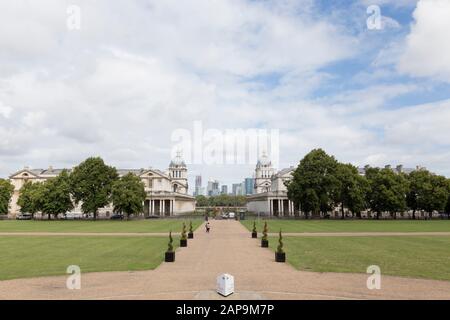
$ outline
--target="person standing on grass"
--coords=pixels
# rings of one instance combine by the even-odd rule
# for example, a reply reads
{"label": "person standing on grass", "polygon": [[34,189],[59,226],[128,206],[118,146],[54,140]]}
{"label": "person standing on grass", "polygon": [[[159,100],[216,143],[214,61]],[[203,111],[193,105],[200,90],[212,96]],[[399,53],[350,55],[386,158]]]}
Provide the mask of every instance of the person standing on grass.
{"label": "person standing on grass", "polygon": [[205,225],[206,231],[208,234],[210,231],[210,224],[208,221]]}

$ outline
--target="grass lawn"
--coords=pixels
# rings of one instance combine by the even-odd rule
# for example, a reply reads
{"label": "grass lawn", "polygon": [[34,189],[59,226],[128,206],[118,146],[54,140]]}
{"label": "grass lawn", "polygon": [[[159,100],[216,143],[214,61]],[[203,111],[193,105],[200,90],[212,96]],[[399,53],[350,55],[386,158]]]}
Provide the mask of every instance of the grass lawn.
{"label": "grass lawn", "polygon": [[[278,232],[280,229],[284,232],[290,233],[313,232],[450,232],[450,220],[420,220],[416,221],[408,220],[342,220],[267,220],[269,232]],[[248,230],[252,230],[254,220],[248,220],[241,221]],[[262,232],[264,220],[257,220],[257,228],[258,232]]]}
{"label": "grass lawn", "polygon": [[[66,270],[69,265],[79,265],[82,272],[143,270],[154,269],[162,262],[164,253],[167,248],[168,238],[158,237],[74,237],[67,236],[45,237],[30,237],[9,236],[0,238],[0,280],[19,278],[66,274]],[[178,238],[174,237],[174,249],[179,245]]]}
{"label": "grass lawn", "polygon": [[174,234],[182,232],[182,223],[186,221],[187,231],[189,230],[189,221],[192,221],[194,230],[204,221],[200,219],[185,220],[181,219],[151,219],[149,220],[134,220],[126,221],[108,220],[90,221],[62,220],[48,221],[44,220],[40,221],[26,220],[0,220],[0,232],[94,232],[105,233],[124,232],[147,233],[153,233],[168,232],[172,230]]}
{"label": "grass lawn", "polygon": [[[424,236],[416,237],[318,237],[311,238],[303,237],[285,237],[283,240],[288,262],[298,269],[319,272],[341,272],[366,273],[368,265],[376,265],[380,266],[382,274],[418,278],[423,278],[443,280],[450,280],[450,237],[440,236],[428,237]],[[270,238],[270,246],[274,251],[278,244],[278,237]]]}

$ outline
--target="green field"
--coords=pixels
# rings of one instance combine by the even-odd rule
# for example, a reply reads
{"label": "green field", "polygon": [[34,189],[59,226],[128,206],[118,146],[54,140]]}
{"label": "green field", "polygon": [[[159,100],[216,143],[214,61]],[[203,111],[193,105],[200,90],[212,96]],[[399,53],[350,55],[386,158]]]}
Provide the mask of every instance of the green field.
{"label": "green field", "polygon": [[[38,236],[34,237],[7,236],[0,238],[0,280],[66,274],[68,265],[77,265],[81,267],[81,272],[112,271],[147,270],[156,268],[163,260],[164,253],[167,248],[168,238],[162,237],[77,237],[65,236],[43,237]],[[178,239],[174,238],[174,248],[178,247]]]}
{"label": "green field", "polygon": [[[70,220],[60,221],[62,220],[48,221],[44,220],[40,221],[32,221],[24,220],[20,221],[14,220],[0,220],[0,232],[87,232],[110,233],[121,232],[144,233],[155,233],[168,232],[171,230],[175,233],[181,232],[183,222],[186,222],[187,230],[189,227],[189,220],[177,219],[152,219],[150,220],[141,220],[119,221],[104,220],[94,221],[76,221]],[[201,219],[192,219],[194,230],[204,221]]]}
{"label": "green field", "polygon": [[[378,265],[381,269],[381,274],[418,278],[445,280],[450,280],[450,237],[442,236],[420,236],[411,237],[400,237],[285,237],[283,241],[288,262],[298,269],[302,270],[320,272],[341,272],[366,273],[367,267],[371,265]],[[278,237],[270,238],[270,246],[274,251],[278,244]]]}
{"label": "green field", "polygon": [[[280,229],[284,232],[290,233],[313,232],[450,232],[450,220],[420,220],[418,221],[408,220],[323,220],[267,220],[269,232],[278,232]],[[248,230],[252,230],[254,220],[243,220],[242,223]],[[262,232],[264,220],[257,220],[257,228],[258,232]]]}

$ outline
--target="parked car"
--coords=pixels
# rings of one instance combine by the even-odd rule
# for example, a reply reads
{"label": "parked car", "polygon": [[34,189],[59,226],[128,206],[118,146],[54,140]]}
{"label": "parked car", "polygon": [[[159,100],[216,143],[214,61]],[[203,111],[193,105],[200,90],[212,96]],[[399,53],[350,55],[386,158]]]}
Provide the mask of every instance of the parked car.
{"label": "parked car", "polygon": [[229,220],[230,219],[234,219],[235,217],[235,213],[233,212],[229,212],[228,215]]}
{"label": "parked car", "polygon": [[114,214],[109,218],[112,220],[123,220],[124,216],[121,214]]}
{"label": "parked car", "polygon": [[32,215],[30,214],[20,214],[16,216],[16,220],[32,220]]}
{"label": "parked car", "polygon": [[83,219],[83,213],[79,213],[69,212],[62,216],[62,219],[69,220]]}

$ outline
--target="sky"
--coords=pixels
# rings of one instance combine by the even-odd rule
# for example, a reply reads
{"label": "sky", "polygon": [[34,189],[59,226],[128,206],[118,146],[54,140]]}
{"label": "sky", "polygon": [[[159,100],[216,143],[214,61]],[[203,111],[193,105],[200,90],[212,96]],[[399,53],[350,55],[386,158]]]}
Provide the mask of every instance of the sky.
{"label": "sky", "polygon": [[[279,154],[278,169],[295,165],[313,148],[322,148],[340,161],[362,166],[403,165],[407,167],[424,166],[434,172],[450,177],[450,1],[446,0],[276,0],[132,0],[126,1],[90,0],[6,0],[0,2],[0,178],[24,168],[71,167],[90,156],[101,156],[108,164],[121,168],[166,168],[174,154],[173,133],[180,129],[192,131],[195,123],[200,123],[205,130],[250,129],[279,130]],[[256,163],[249,161],[243,164],[188,163],[191,192],[195,175],[202,174],[204,186],[209,178],[230,185],[252,175]],[[378,5],[380,15],[378,19],[368,7]]]}

